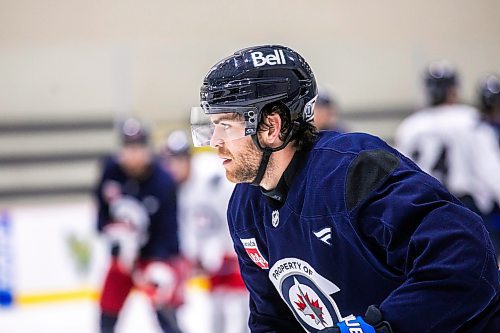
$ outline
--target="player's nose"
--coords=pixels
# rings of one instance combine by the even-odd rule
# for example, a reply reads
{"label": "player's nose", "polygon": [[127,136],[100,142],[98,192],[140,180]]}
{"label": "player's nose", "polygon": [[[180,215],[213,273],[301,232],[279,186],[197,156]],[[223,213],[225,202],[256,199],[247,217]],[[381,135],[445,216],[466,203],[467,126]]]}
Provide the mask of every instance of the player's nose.
{"label": "player's nose", "polygon": [[224,145],[224,140],[221,134],[221,130],[219,130],[219,126],[215,126],[215,127],[210,140],[210,146],[213,148],[217,148],[222,147],[223,143]]}

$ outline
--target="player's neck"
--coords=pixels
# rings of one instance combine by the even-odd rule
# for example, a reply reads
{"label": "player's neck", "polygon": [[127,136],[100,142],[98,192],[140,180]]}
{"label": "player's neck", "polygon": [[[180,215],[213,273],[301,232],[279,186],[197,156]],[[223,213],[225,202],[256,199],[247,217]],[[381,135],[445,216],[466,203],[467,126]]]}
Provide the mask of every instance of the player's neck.
{"label": "player's neck", "polygon": [[275,189],[278,183],[286,169],[290,163],[293,157],[296,149],[290,144],[283,149],[279,151],[272,153],[269,163],[264,176],[260,184],[260,186],[266,190],[271,190]]}

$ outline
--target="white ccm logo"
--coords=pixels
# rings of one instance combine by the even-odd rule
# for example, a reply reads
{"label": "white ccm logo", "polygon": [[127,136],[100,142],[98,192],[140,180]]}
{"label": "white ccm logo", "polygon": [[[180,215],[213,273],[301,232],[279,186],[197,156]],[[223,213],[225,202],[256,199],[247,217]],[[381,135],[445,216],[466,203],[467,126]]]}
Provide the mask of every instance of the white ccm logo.
{"label": "white ccm logo", "polygon": [[269,54],[265,56],[262,52],[255,52],[251,53],[251,55],[254,67],[260,67],[267,64],[269,65],[286,64],[286,62],[283,51],[281,50],[274,50],[274,54]]}

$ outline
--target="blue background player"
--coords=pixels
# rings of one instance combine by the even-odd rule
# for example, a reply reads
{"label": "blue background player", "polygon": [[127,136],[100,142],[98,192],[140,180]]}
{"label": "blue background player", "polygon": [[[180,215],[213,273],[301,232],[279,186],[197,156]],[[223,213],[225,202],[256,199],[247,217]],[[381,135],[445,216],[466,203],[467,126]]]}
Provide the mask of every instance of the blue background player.
{"label": "blue background player", "polygon": [[494,250],[480,218],[465,207],[437,181],[422,171],[412,162],[378,138],[365,134],[341,134],[328,130],[318,135],[313,125],[316,82],[311,69],[299,54],[286,47],[271,45],[241,50],[214,65],[205,78],[200,92],[201,106],[192,109],[191,122],[195,145],[210,145],[216,148],[229,180],[238,183],[229,204],[228,218],[243,277],[251,296],[249,325],[252,332],[281,333],[304,332],[494,332],[500,330],[500,290]]}
{"label": "blue background player", "polygon": [[102,174],[95,193],[98,204],[98,228],[109,240],[112,256],[100,299],[101,315],[100,329],[104,333],[113,332],[120,312],[130,291],[134,286],[148,295],[156,311],[160,326],[164,332],[173,333],[179,332],[175,317],[175,311],[182,301],[180,285],[182,281],[182,261],[179,257],[176,186],[171,176],[165,172],[154,157],[148,142],[148,130],[136,119],[131,118],[126,120],[120,128],[120,132],[123,145],[119,151],[105,159],[102,169]]}

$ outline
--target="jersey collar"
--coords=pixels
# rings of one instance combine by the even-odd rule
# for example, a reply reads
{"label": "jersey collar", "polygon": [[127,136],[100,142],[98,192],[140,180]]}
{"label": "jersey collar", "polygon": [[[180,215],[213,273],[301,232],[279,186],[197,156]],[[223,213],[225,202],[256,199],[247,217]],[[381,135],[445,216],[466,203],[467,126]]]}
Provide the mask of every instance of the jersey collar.
{"label": "jersey collar", "polygon": [[287,197],[288,191],[302,163],[305,159],[305,152],[297,151],[288,165],[275,188],[271,190],[266,190],[261,187],[261,192],[265,195],[268,200],[270,204],[280,206],[285,202]]}

